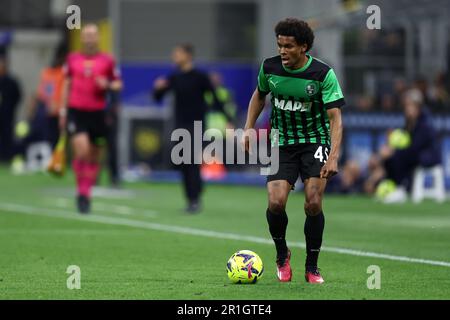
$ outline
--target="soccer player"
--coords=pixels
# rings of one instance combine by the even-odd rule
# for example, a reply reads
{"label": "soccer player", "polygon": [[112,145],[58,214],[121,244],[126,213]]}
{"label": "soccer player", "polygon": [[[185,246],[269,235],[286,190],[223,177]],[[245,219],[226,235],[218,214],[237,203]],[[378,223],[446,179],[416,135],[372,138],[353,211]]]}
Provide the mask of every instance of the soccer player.
{"label": "soccer player", "polygon": [[323,62],[308,54],[313,44],[314,33],[306,22],[291,17],[279,22],[275,28],[275,32],[279,55],[264,60],[260,68],[257,87],[254,92],[249,103],[247,119],[242,143],[245,150],[249,150],[250,130],[254,128],[257,119],[264,107],[266,94],[271,93],[272,111],[270,120],[272,129],[277,129],[279,134],[278,139],[273,138],[272,143],[279,143],[279,169],[277,173],[267,177],[268,203],[266,214],[270,232],[275,244],[277,253],[277,275],[279,280],[283,282],[291,281],[292,275],[290,263],[291,252],[288,248],[285,240],[288,218],[285,209],[289,194],[299,175],[304,183],[305,198],[304,209],[306,216],[304,227],[306,247],[305,280],[310,283],[323,283],[324,281],[317,266],[319,253],[321,246],[325,220],[322,208],[322,201],[327,180],[338,172],[338,160],[341,144],[342,131],[341,108],[344,104],[344,98],[336,76],[332,68]]}
{"label": "soccer player", "polygon": [[73,151],[73,169],[75,173],[77,185],[77,205],[80,213],[88,213],[90,209],[91,188],[95,183],[99,169],[100,153],[105,141],[106,129],[105,120],[106,95],[109,90],[120,91],[122,87],[122,82],[112,57],[99,51],[99,34],[98,27],[94,24],[86,24],[81,31],[82,51],[70,54],[67,58],[65,68],[66,79],[65,83],[64,106],[61,110],[60,117],[60,125],[62,129],[67,123],[67,130],[69,134]]}

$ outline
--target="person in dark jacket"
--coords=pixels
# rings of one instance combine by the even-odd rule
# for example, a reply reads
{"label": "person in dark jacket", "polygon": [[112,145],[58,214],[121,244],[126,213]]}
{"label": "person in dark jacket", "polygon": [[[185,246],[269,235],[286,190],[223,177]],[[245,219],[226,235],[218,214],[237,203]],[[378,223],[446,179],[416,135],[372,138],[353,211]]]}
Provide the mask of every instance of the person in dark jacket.
{"label": "person in dark jacket", "polygon": [[440,140],[436,131],[433,125],[431,115],[424,103],[423,96],[419,90],[415,89],[411,89],[404,94],[403,101],[403,107],[405,118],[405,131],[409,134],[410,142],[407,147],[399,149],[395,149],[388,145],[382,147],[379,154],[379,158],[384,169],[385,173],[385,178],[394,181],[398,188],[388,196],[387,202],[403,202],[406,198],[406,192],[410,189],[412,177],[415,168],[420,167],[428,168],[442,163]]}
{"label": "person in dark jacket", "polygon": [[21,98],[21,92],[19,84],[8,72],[6,54],[0,52],[0,161],[9,162],[12,158],[14,146],[14,136],[13,131],[16,112]]}
{"label": "person in dark jacket", "polygon": [[416,90],[411,90],[405,94],[404,101],[405,129],[410,134],[411,143],[407,148],[395,150],[386,150],[384,155],[390,155],[384,163],[388,178],[390,178],[398,184],[403,184],[411,175],[413,170],[419,166],[426,167],[432,167],[441,163],[441,158],[439,138],[437,133],[432,123],[431,115],[427,108],[422,105],[422,94]]}
{"label": "person in dark jacket", "polygon": [[[175,121],[175,128],[182,128],[189,131],[193,138],[194,126],[194,121],[201,121],[203,133],[206,114],[209,108],[205,100],[205,93],[211,92],[213,97],[213,109],[223,111],[223,106],[217,98],[214,88],[208,76],[208,74],[194,67],[193,56],[194,50],[192,45],[188,44],[182,44],[175,47],[172,53],[172,59],[178,69],[167,77],[160,77],[154,81],[153,96],[156,101],[160,101],[167,92],[173,91],[175,99],[174,111]],[[200,164],[194,162],[192,157],[199,156],[193,154],[194,141],[192,141],[191,159],[190,163],[184,163],[179,166],[182,174],[185,195],[188,201],[188,205],[186,209],[187,213],[197,213],[200,209],[200,198],[203,187],[200,171]]]}
{"label": "person in dark jacket", "polygon": [[106,111],[106,121],[107,133],[106,140],[108,152],[107,159],[107,166],[109,173],[109,177],[111,186],[116,188],[120,187],[121,181],[118,158],[118,135],[119,129],[120,101],[120,93],[116,91],[110,90],[109,95]]}

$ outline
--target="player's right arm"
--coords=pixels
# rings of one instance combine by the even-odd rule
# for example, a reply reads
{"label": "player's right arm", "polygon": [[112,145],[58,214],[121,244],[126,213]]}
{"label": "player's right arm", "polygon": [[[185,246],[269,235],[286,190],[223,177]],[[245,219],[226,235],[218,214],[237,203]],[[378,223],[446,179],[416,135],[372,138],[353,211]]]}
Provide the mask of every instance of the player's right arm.
{"label": "player's right arm", "polygon": [[264,108],[265,104],[265,99],[270,90],[268,81],[264,72],[264,61],[261,65],[258,76],[258,85],[253,93],[249,103],[246,123],[244,129],[244,134],[242,140],[242,146],[245,151],[251,152],[250,147],[249,138],[250,136],[249,131],[254,129],[256,121]]}
{"label": "player's right arm", "polygon": [[250,147],[249,139],[250,135],[249,130],[254,129],[256,121],[264,108],[266,94],[262,93],[256,88],[250,100],[247,114],[247,118],[246,123],[244,129],[244,133],[242,143],[245,152],[246,151],[251,152]]}

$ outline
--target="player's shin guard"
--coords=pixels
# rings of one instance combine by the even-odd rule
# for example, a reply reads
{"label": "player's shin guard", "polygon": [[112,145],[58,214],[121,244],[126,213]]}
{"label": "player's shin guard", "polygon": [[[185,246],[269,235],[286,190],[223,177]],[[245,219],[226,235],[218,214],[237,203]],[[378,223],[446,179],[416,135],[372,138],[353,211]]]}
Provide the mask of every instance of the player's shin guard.
{"label": "player's shin guard", "polygon": [[277,257],[281,257],[286,258],[288,253],[288,250],[285,239],[287,226],[288,224],[288,219],[287,215],[285,211],[275,213],[267,209],[266,214],[270,232],[275,244],[277,252]]}
{"label": "player's shin guard", "polygon": [[325,222],[325,220],[323,212],[318,213],[320,214],[314,216],[310,215],[307,215],[304,227],[304,231],[306,243],[306,247],[307,255],[305,264],[306,268],[316,268],[317,266],[318,258],[322,242],[323,233]]}

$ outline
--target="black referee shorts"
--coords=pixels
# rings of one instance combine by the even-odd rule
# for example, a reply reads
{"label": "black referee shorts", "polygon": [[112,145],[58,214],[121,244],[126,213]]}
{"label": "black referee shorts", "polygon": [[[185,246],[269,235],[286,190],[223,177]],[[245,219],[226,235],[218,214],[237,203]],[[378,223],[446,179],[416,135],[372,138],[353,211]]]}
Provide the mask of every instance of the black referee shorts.
{"label": "black referee shorts", "polygon": [[296,145],[279,147],[279,169],[277,173],[273,175],[269,175],[267,178],[267,182],[278,180],[286,180],[294,187],[299,175],[303,182],[307,179],[313,177],[320,177],[320,172],[327,159],[330,152],[330,146],[325,144],[298,144]]}
{"label": "black referee shorts", "polygon": [[67,130],[70,136],[80,133],[87,133],[89,137],[90,142],[95,145],[100,146],[105,146],[106,141],[107,130],[106,125],[105,110],[93,111],[84,111],[73,108],[68,108],[67,125]]}

